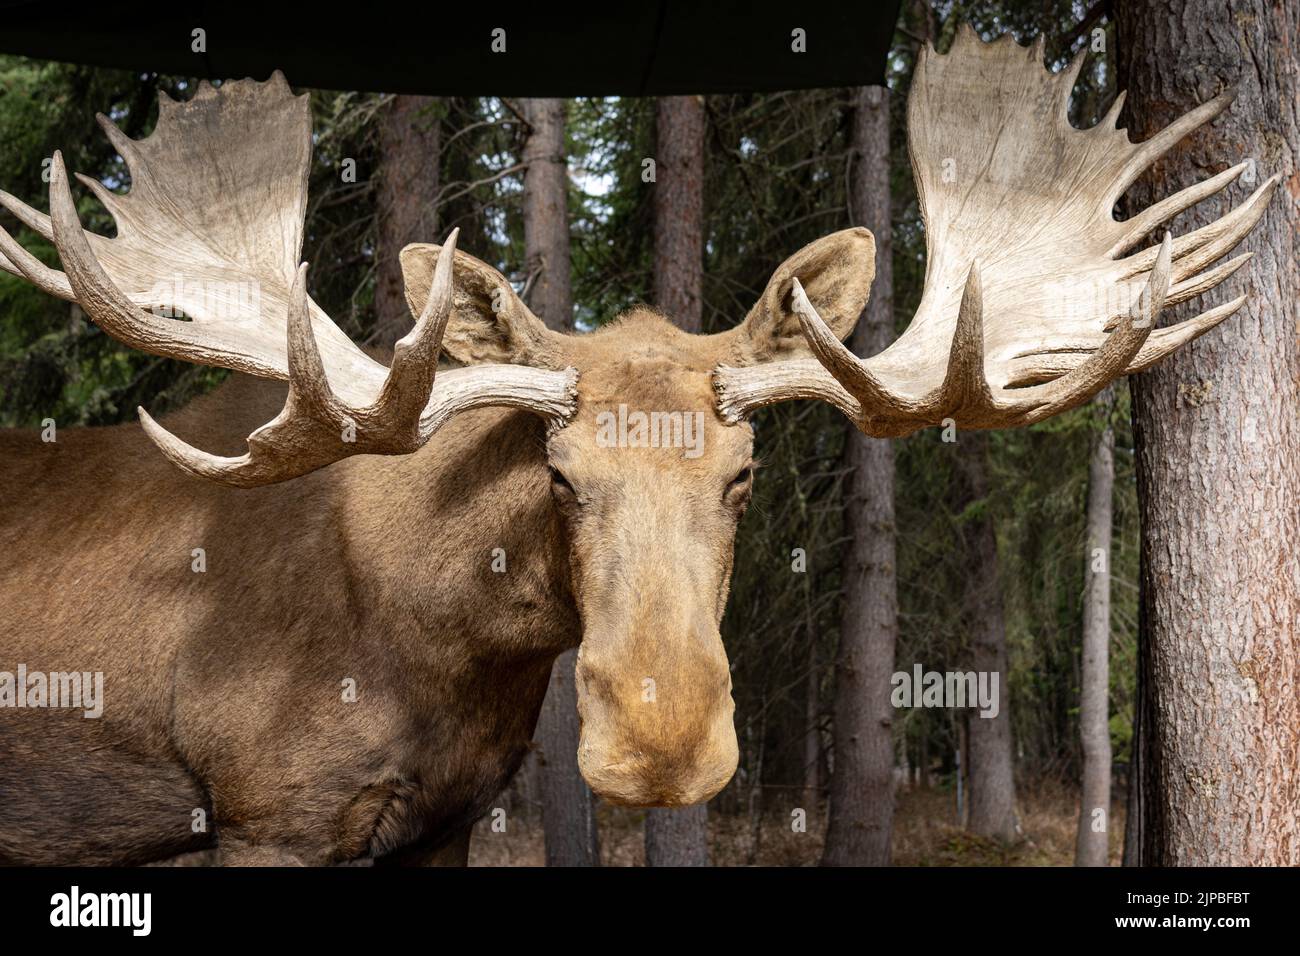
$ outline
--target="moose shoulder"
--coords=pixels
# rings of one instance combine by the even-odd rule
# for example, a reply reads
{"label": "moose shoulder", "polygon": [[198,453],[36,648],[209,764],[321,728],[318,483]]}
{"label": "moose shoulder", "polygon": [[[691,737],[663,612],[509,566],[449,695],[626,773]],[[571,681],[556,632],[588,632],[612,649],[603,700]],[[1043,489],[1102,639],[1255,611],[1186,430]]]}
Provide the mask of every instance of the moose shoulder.
{"label": "moose shoulder", "polygon": [[[4,433],[6,505],[0,515],[0,575],[4,581],[4,658],[46,670],[78,664],[105,673],[103,717],[31,709],[0,712],[0,858],[10,862],[139,862],[207,844],[218,834],[225,860],[267,860],[269,846],[305,862],[329,862],[426,844],[432,849],[480,816],[517,766],[531,735],[553,657],[580,638],[546,473],[541,422],[526,414],[484,409],[448,423],[436,448],[406,458],[358,457],[290,483],[243,491],[195,480],[171,467],[137,428],[66,430],[32,456],[33,433]],[[248,428],[279,408],[284,388],[239,377],[167,421],[178,433],[218,449],[241,445]],[[494,547],[507,554],[506,573],[492,572]],[[204,549],[203,571],[195,571],[194,548]],[[195,810],[203,810],[207,824],[195,832]]]}
{"label": "moose shoulder", "polygon": [[[64,271],[48,268],[0,229],[0,267],[80,306],[105,331],[134,348],[251,374],[158,423],[141,409],[142,427],[0,434],[1,668],[103,673],[102,714],[50,707],[0,708],[0,863],[144,862],[215,842],[225,863],[441,862],[464,853],[466,832],[515,771],[530,740],[554,657],[578,645],[579,766],[595,792],[614,803],[673,807],[706,801],[728,783],[738,763],[729,667],[720,636],[737,526],[753,487],[751,411],[790,398],[830,401],[867,434],[900,435],[949,419],[971,428],[1024,426],[1087,401],[1115,377],[1143,368],[1233,313],[1240,299],[1154,332],[1161,308],[1213,289],[1246,260],[1215,265],[1257,221],[1277,179],[1212,226],[1134,253],[1147,233],[1236,178],[1240,166],[1163,201],[1125,224],[1110,217],[1115,196],[1178,138],[1228,105],[1220,96],[1138,146],[1108,124],[1076,131],[1062,119],[1074,71],[1053,75],[1008,39],[985,45],[966,30],[946,57],[925,50],[912,85],[908,131],[929,242],[926,287],[913,324],[882,354],[860,359],[841,346],[866,302],[875,267],[872,235],[854,228],[815,241],[781,264],[744,321],[717,335],[687,335],[650,310],[636,309],[587,336],[548,331],[496,270],[447,243],[406,247],[401,258],[414,326],[386,365],[357,348],[309,297],[301,251],[311,137],[306,97],[293,95],[282,77],[201,87],[186,104],[163,99],[157,131],[140,142],[101,122],[133,173],[126,196],[82,178],[119,224],[114,239],[83,233],[60,155],[51,164],[49,216],[0,191],[0,204],[57,247]],[[942,158],[956,158],[957,179],[936,179]],[[659,421],[654,440],[631,429]]]}

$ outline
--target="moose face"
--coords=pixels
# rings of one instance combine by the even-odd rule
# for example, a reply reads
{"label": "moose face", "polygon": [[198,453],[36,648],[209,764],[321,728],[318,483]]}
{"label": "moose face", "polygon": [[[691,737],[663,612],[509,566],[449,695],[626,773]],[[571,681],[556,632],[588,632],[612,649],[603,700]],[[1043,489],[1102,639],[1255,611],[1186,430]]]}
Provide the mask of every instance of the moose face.
{"label": "moose face", "polygon": [[[748,365],[801,353],[803,338],[791,305],[792,278],[798,277],[838,335],[848,335],[865,301],[873,272],[874,243],[866,230],[848,230],[808,246],[780,268],[743,324],[717,335],[689,335],[652,310],[636,309],[589,335],[564,335],[549,330],[518,300],[500,273],[462,253],[456,254],[452,312],[443,340],[443,349],[464,364],[511,363],[551,369],[577,369],[576,413],[546,442],[551,491],[567,540],[573,588],[583,628],[576,673],[581,729],[578,766],[594,791],[612,802],[626,805],[675,807],[704,802],[723,788],[736,770],[738,755],[729,664],[719,631],[731,575],[736,527],[751,497],[753,430],[744,422],[729,424],[719,413],[713,373],[719,365]],[[411,245],[401,254],[411,308],[420,315],[440,247]]]}
{"label": "moose face", "polygon": [[737,522],[747,506],[752,488],[752,429],[725,425],[716,414],[711,372],[716,360],[707,337],[685,334],[653,312],[631,312],[605,331],[570,339],[568,360],[579,369],[577,413],[548,443],[552,493],[567,533],[574,592],[584,627],[576,674],[581,725],[579,767],[592,789],[612,802],[643,806],[682,806],[706,800],[726,784],[738,763],[729,667],[719,628],[726,601]]}

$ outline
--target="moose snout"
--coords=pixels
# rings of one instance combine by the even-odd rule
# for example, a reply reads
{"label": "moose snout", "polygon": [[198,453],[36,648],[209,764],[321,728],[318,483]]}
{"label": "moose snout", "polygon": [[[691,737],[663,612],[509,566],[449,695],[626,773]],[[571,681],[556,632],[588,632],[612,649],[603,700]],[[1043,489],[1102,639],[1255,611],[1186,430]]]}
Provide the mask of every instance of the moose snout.
{"label": "moose snout", "polygon": [[581,731],[578,756],[580,772],[594,792],[613,803],[632,806],[682,807],[706,801],[722,789],[734,774],[738,760],[729,667],[716,629],[711,636],[693,634],[677,642],[660,633],[652,644],[658,651],[652,659],[628,652],[628,642],[586,640],[579,652],[576,675]]}

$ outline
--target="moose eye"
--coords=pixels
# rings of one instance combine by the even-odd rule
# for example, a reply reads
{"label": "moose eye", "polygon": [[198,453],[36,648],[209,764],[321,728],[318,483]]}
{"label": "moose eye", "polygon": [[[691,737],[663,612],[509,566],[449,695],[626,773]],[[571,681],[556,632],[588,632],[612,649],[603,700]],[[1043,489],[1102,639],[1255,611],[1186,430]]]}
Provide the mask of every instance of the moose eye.
{"label": "moose eye", "polygon": [[573,487],[566,477],[558,469],[553,466],[549,466],[549,473],[552,484],[555,489],[565,491],[571,494],[573,493]]}

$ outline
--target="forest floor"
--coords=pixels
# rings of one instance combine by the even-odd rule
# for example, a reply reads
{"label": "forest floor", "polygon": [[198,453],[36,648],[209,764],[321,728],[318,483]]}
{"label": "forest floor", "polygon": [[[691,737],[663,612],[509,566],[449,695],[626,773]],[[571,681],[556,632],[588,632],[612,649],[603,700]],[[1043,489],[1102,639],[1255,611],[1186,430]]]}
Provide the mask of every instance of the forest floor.
{"label": "forest floor", "polygon": [[[899,793],[893,840],[894,864],[908,866],[1068,866],[1073,864],[1078,809],[1076,792],[1060,786],[1042,786],[1020,793],[1018,807],[1022,831],[1019,839],[1007,845],[970,834],[958,824],[953,792],[936,789],[907,789]],[[807,832],[793,832],[790,816],[767,815],[757,833],[748,816],[710,815],[714,866],[815,866],[823,847],[824,806],[808,816]],[[506,817],[506,832],[493,832],[490,814],[475,827],[470,854],[471,866],[540,866],[544,864],[543,838],[539,821]],[[644,866],[642,812],[600,805],[599,812],[602,864],[613,866]],[[1110,821],[1112,865],[1119,865],[1124,825],[1123,810],[1118,808]]]}

